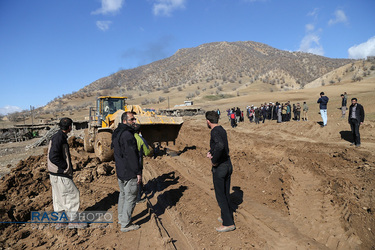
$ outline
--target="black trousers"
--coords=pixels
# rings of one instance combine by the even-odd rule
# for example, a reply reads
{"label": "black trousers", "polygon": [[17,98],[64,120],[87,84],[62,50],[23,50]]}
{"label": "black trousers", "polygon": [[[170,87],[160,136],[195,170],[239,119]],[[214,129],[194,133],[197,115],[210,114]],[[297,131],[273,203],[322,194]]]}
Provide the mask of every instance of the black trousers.
{"label": "black trousers", "polygon": [[361,144],[360,139],[360,135],[359,131],[360,123],[357,119],[350,119],[349,121],[351,128],[353,139],[353,141],[355,145],[359,145]]}
{"label": "black trousers", "polygon": [[230,159],[216,167],[212,168],[213,177],[213,181],[216,199],[221,210],[221,217],[223,221],[223,226],[229,226],[234,225],[233,212],[234,212],[231,206],[230,201],[230,191],[231,175],[233,170],[232,165]]}
{"label": "black trousers", "polygon": [[300,119],[300,111],[296,111],[296,120],[299,121]]}
{"label": "black trousers", "polygon": [[231,119],[231,124],[232,128],[236,127],[236,119]]}

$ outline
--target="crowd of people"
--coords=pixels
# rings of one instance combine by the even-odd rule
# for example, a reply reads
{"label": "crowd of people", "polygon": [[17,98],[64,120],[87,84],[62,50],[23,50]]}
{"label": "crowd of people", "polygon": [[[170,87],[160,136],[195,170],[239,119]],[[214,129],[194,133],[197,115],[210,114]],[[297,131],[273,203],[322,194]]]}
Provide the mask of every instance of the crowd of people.
{"label": "crowd of people", "polygon": [[[239,122],[244,122],[245,118],[249,120],[251,123],[254,122],[258,125],[261,121],[263,123],[267,120],[274,120],[278,122],[278,123],[291,121],[292,119],[296,121],[301,121],[299,120],[307,121],[308,117],[307,113],[309,108],[306,102],[301,105],[300,103],[292,104],[289,101],[285,103],[273,102],[261,104],[259,107],[252,105],[246,107],[246,114],[238,107],[234,107],[230,109],[226,110],[228,118],[233,128],[236,127]],[[220,112],[218,109],[218,115]]]}
{"label": "crowd of people", "polygon": [[[239,122],[244,122],[245,118],[249,119],[250,123],[254,122],[256,124],[263,123],[267,120],[275,120],[277,123],[288,122],[292,120],[299,121],[308,121],[308,112],[309,108],[306,102],[301,105],[300,103],[292,104],[289,101],[285,103],[273,102],[261,104],[259,107],[252,105],[246,107],[246,114],[238,107],[234,107],[226,110],[228,118],[231,124],[232,128],[236,127]],[[364,110],[362,105],[358,104],[356,98],[351,98],[351,105],[349,109],[348,121],[351,126],[353,141],[352,145],[359,147],[361,145],[360,141],[359,126],[364,122]],[[322,91],[317,102],[319,105],[319,112],[322,118],[321,127],[324,128],[327,124],[328,121],[327,110],[329,99]],[[342,120],[346,117],[348,94],[345,92],[340,95],[342,99],[340,109],[342,113]],[[220,111],[218,108],[217,112],[220,117]]]}

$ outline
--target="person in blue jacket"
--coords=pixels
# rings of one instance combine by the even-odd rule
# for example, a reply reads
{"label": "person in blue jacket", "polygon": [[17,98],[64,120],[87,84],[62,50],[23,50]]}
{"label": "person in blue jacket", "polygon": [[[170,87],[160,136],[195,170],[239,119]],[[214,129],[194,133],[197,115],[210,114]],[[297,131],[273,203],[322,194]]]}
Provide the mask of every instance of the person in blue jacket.
{"label": "person in blue jacket", "polygon": [[317,102],[318,103],[319,103],[320,112],[323,122],[322,127],[327,126],[327,106],[329,99],[327,96],[325,96],[324,92],[322,92],[320,93],[320,97]]}

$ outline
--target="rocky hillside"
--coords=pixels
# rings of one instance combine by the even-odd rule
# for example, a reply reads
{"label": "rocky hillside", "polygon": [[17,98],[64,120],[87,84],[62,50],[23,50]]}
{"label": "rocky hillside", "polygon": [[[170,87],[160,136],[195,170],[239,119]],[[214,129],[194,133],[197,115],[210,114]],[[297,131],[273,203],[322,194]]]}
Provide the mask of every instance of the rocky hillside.
{"label": "rocky hillside", "polygon": [[[103,95],[115,95],[126,96],[135,104],[140,104],[144,107],[159,108],[182,103],[188,99],[200,102],[210,101],[216,98],[242,96],[261,91],[272,92],[280,90],[288,90],[314,87],[337,83],[342,80],[355,81],[355,79],[369,75],[370,67],[372,71],[373,64],[347,59],[334,59],[307,53],[278,50],[262,43],[248,41],[246,42],[219,42],[204,44],[194,48],[180,49],[171,57],[132,69],[119,71],[109,76],[97,80],[76,92],[59,96],[52,100],[45,106],[37,109],[35,114],[43,114],[55,116],[64,111],[68,111],[70,116],[73,111],[82,111],[82,116],[87,116],[87,108],[95,105],[96,96]],[[23,119],[30,114],[14,114]]]}
{"label": "rocky hillside", "polygon": [[178,50],[173,56],[153,63],[132,69],[120,71],[107,77],[97,80],[79,91],[78,93],[86,93],[94,91],[109,89],[116,89],[122,91],[136,90],[152,92],[154,90],[166,89],[191,83],[206,82],[220,82],[218,83],[249,81],[250,83],[259,80],[279,87],[283,85],[299,88],[310,82],[331,71],[353,61],[348,59],[332,59],[307,53],[283,51],[276,49],[264,44],[249,41],[247,42],[218,42],[206,44],[193,48],[183,49]]}

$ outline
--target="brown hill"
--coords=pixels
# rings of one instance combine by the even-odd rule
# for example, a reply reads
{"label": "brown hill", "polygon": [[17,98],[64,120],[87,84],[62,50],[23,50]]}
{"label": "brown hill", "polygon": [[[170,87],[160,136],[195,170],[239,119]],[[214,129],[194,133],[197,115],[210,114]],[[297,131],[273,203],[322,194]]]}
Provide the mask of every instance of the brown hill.
{"label": "brown hill", "polygon": [[347,59],[333,59],[307,53],[297,52],[282,51],[261,43],[248,41],[246,42],[219,42],[204,44],[197,47],[178,50],[173,56],[153,63],[132,69],[120,71],[107,77],[102,78],[81,89],[79,92],[89,92],[107,89],[126,92],[135,89],[142,91],[152,92],[154,90],[166,89],[191,83],[204,82],[240,82],[246,80],[253,82],[260,79],[265,83],[269,83],[275,85],[289,84],[295,88],[299,88],[325,74],[333,70],[354,61]]}
{"label": "brown hill", "polygon": [[[358,61],[346,59],[333,59],[307,53],[283,51],[276,49],[264,44],[250,41],[246,42],[219,42],[204,44],[194,48],[180,49],[171,57],[129,70],[123,70],[98,80],[71,94],[65,94],[54,99],[44,107],[40,108],[35,111],[36,116],[42,118],[58,117],[64,112],[70,116],[77,115],[80,120],[88,114],[87,107],[94,106],[96,95],[116,95],[127,96],[132,104],[139,104],[143,107],[162,108],[172,107],[176,104],[180,104],[187,99],[192,99],[199,105],[225,97],[246,96],[261,92],[270,92],[282,90],[301,89],[305,87],[316,87],[327,84],[340,83],[341,79],[350,81],[354,74],[361,75],[359,68],[363,71],[365,67]],[[31,114],[15,114],[21,122]]]}

